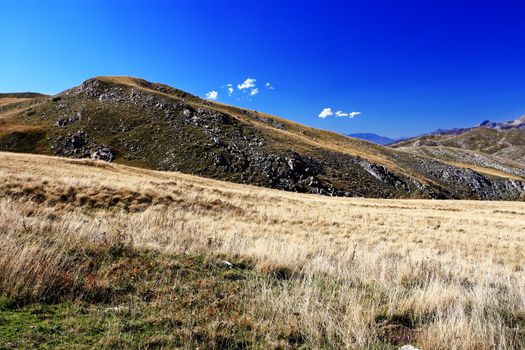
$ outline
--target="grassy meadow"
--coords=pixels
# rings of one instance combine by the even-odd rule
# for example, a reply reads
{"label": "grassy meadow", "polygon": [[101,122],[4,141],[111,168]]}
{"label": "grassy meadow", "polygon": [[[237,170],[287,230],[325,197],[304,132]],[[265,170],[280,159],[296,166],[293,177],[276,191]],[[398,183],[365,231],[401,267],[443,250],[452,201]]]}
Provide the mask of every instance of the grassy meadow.
{"label": "grassy meadow", "polygon": [[328,197],[298,194],[217,181],[176,173],[165,173],[88,160],[75,160],[0,152],[0,349],[59,348],[63,349],[116,348],[159,349],[396,349],[408,343],[423,349],[525,349],[525,202],[390,200]]}

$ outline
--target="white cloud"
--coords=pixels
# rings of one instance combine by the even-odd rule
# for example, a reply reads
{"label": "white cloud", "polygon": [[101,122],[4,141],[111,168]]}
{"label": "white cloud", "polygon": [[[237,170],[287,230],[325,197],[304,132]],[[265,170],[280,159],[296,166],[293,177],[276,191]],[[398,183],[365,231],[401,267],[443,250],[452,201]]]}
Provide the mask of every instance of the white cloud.
{"label": "white cloud", "polygon": [[[229,83],[223,85],[219,88],[227,90],[224,93],[230,97],[234,97],[238,96],[235,91],[235,87],[243,93],[241,97],[243,99],[247,99],[251,101],[249,98],[254,96],[260,93],[263,88],[256,87],[256,78],[247,78],[241,83],[236,85]],[[206,98],[212,100],[218,99],[219,93],[214,90],[206,93]],[[264,84],[264,88],[274,90],[274,86],[269,82]]]}
{"label": "white cloud", "polygon": [[353,118],[362,114],[361,112],[357,112],[355,111],[347,113],[340,110],[334,113],[331,108],[328,107],[323,109],[319,115],[319,117],[324,119],[325,118],[331,116],[340,117],[344,117]]}
{"label": "white cloud", "polygon": [[341,111],[337,111],[335,114],[336,117],[346,117],[353,118],[362,114],[361,112],[357,112],[355,111],[348,113],[343,112]]}
{"label": "white cloud", "polygon": [[242,84],[238,84],[237,87],[239,90],[248,89],[254,88],[255,86],[256,79],[251,78],[247,78]]}
{"label": "white cloud", "polygon": [[332,111],[332,109],[327,107],[322,110],[318,116],[323,119],[334,114]]}
{"label": "white cloud", "polygon": [[211,91],[205,94],[205,95],[207,99],[212,100],[216,100],[218,97],[218,92],[216,91]]}
{"label": "white cloud", "polygon": [[362,114],[363,113],[359,112],[353,111],[354,112],[350,112],[349,115],[350,118],[353,118]]}

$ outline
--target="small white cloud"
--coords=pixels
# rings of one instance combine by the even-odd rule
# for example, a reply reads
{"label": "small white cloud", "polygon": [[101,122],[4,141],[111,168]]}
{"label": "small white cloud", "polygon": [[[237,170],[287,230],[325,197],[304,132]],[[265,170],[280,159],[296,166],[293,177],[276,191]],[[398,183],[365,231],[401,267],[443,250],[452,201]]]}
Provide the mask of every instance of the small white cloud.
{"label": "small white cloud", "polygon": [[355,112],[357,111],[347,113],[340,110],[334,113],[331,108],[324,108],[319,115],[320,118],[326,118],[326,117],[335,115],[335,117],[344,117],[353,118],[362,114],[361,112]]}
{"label": "small white cloud", "polygon": [[346,113],[341,111],[337,111],[335,114],[336,117],[346,117],[353,118],[357,116],[363,114],[360,112],[355,112]]}
{"label": "small white cloud", "polygon": [[232,96],[233,92],[234,92],[234,88],[230,86],[227,88],[228,94],[228,96]]}
{"label": "small white cloud", "polygon": [[255,88],[250,91],[250,96],[252,96],[256,95],[259,91],[259,89],[257,88]]}
{"label": "small white cloud", "polygon": [[322,110],[318,116],[323,119],[334,114],[332,111],[332,109],[327,107]]}
{"label": "small white cloud", "polygon": [[271,83],[267,82],[265,85],[266,88],[272,90],[276,89],[275,88]]}
{"label": "small white cloud", "polygon": [[216,100],[218,97],[218,92],[216,91],[211,91],[205,94],[205,95],[207,99],[212,100]]}
{"label": "small white cloud", "polygon": [[238,84],[237,87],[239,90],[248,89],[254,88],[255,86],[256,79],[251,78],[247,78],[242,84]]}

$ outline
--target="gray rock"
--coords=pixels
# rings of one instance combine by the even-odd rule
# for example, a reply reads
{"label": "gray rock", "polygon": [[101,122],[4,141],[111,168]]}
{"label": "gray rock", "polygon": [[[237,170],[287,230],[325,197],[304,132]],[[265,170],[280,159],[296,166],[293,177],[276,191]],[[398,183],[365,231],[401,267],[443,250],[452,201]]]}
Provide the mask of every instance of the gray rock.
{"label": "gray rock", "polygon": [[110,162],[114,160],[115,156],[114,152],[108,147],[105,146],[101,146],[91,151],[91,159],[100,160]]}

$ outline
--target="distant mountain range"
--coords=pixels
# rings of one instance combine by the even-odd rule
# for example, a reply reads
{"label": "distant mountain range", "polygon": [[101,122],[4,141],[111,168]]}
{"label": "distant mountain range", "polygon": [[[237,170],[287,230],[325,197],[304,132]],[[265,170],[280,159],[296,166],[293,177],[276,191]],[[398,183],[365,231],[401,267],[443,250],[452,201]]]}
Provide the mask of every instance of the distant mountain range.
{"label": "distant mountain range", "polygon": [[[495,147],[494,152],[505,150],[512,132],[524,132],[513,123],[498,126],[502,128],[512,124],[512,129],[501,130],[478,127],[475,135],[461,140],[469,140],[470,150],[454,148],[448,153],[429,151],[416,145],[419,140],[438,143],[448,138],[438,135],[398,142],[390,148],[335,133],[312,128],[272,115],[209,101],[168,86],[130,77],[96,77],[54,96],[44,96],[36,94],[16,94],[0,95],[0,151],[34,153],[76,158],[88,158],[165,171],[176,171],[218,179],[290,191],[339,196],[351,196],[395,198],[520,199],[525,192],[525,164],[487,153],[486,147]],[[487,129],[491,133],[509,133],[505,138],[484,139]],[[377,142],[391,142],[391,138],[368,138]],[[512,145],[525,141],[522,134],[518,134]],[[463,146],[459,140],[453,147]]]}
{"label": "distant mountain range", "polygon": [[372,133],[354,133],[352,134],[348,134],[347,136],[364,140],[375,143],[376,144],[383,145],[387,145],[395,142],[399,140],[400,139],[393,139],[388,137],[382,136]]}
{"label": "distant mountain range", "polygon": [[446,147],[456,149],[480,152],[485,155],[489,155],[507,159],[525,164],[525,116],[523,116],[511,121],[501,122],[492,122],[487,120],[474,127],[445,130],[439,130],[435,132],[404,140],[392,144],[391,147],[413,152],[418,148],[425,147],[434,147],[434,149]]}

